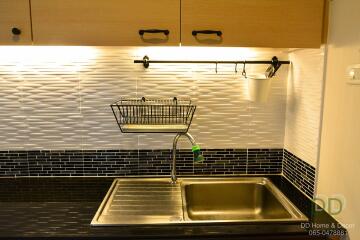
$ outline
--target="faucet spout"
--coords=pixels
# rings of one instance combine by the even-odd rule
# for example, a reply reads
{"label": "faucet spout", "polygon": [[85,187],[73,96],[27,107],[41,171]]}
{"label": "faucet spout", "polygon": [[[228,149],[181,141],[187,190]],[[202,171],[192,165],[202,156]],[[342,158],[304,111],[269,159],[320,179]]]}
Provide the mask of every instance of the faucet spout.
{"label": "faucet spout", "polygon": [[194,154],[194,162],[202,162],[204,159],[205,158],[201,155],[200,148],[196,143],[194,138],[187,132],[188,133],[178,133],[175,137],[173,142],[172,161],[171,180],[172,183],[176,183],[177,179],[176,172],[176,150],[178,141],[181,136],[186,136],[191,143],[192,145],[192,150]]}

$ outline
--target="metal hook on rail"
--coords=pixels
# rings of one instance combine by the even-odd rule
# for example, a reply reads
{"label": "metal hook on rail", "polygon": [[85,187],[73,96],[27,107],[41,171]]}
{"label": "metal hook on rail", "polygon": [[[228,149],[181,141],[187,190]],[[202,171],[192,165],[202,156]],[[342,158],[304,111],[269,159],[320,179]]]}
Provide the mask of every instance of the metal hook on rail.
{"label": "metal hook on rail", "polygon": [[247,78],[246,69],[246,61],[245,59],[243,63],[243,67],[242,76],[244,76],[246,78]]}

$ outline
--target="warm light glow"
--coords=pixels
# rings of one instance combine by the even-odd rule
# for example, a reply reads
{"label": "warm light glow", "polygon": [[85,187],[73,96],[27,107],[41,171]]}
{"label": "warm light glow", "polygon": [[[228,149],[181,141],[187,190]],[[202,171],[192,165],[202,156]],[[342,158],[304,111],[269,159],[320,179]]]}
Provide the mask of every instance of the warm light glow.
{"label": "warm light glow", "polygon": [[7,71],[16,73],[20,71],[27,71],[36,72],[36,66],[40,66],[44,69],[45,68],[50,71],[75,72],[80,70],[87,66],[90,62],[95,60],[98,54],[98,50],[94,47],[62,46],[0,46],[0,68],[6,68]]}
{"label": "warm light glow", "polygon": [[137,48],[134,52],[134,56],[141,58],[145,55],[149,55],[150,59],[157,60],[208,60],[221,61],[248,60],[260,58],[271,58],[275,52],[279,58],[289,55],[287,53],[288,49],[255,48],[226,47],[143,47],[141,48]]}
{"label": "warm light glow", "polygon": [[359,80],[360,78],[360,64],[354,64],[356,65],[352,65],[347,68],[348,75],[351,80]]}
{"label": "warm light glow", "polygon": [[355,78],[355,70],[351,70],[349,73],[350,78],[353,79]]}
{"label": "warm light glow", "polygon": [[245,59],[256,58],[258,55],[257,51],[252,49],[246,48],[217,47],[144,47],[136,49],[134,54],[139,58],[145,56],[143,55],[148,55],[151,59],[156,60],[213,60],[223,61],[228,60],[240,60]]}

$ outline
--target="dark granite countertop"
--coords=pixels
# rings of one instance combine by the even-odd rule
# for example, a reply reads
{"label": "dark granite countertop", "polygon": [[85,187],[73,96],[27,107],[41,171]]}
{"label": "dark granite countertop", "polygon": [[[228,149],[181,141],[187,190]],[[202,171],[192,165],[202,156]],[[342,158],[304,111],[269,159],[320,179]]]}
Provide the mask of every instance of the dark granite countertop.
{"label": "dark granite countertop", "polygon": [[[323,235],[338,233],[342,233],[346,230],[339,228],[332,228],[338,224],[333,218],[323,211],[314,211],[315,204],[291,184],[283,176],[269,176],[272,182],[310,219],[307,230],[298,223],[241,223],[181,225],[126,226],[112,227],[93,227],[89,224],[110,186],[114,178],[94,177],[26,178],[0,178],[0,239],[70,239],[74,240],[79,239],[190,239],[286,239],[329,239]],[[329,223],[329,227],[324,226]]]}

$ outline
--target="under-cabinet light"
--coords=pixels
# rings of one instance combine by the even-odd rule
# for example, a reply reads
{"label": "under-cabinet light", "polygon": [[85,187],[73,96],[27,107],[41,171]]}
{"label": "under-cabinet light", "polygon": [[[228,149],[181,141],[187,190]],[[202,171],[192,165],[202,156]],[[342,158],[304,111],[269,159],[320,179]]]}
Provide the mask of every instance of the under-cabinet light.
{"label": "under-cabinet light", "polygon": [[6,71],[17,73],[17,72],[26,71],[36,72],[36,66],[53,71],[61,70],[63,72],[75,72],[81,70],[86,67],[98,57],[98,49],[94,47],[78,46],[0,46],[0,67],[8,69]]}
{"label": "under-cabinet light", "polygon": [[[141,58],[145,55],[152,56],[153,60],[165,59],[170,60],[207,60],[226,61],[237,59],[235,60],[254,59],[263,56],[268,55],[270,59],[274,54],[275,49],[262,49],[250,48],[228,47],[142,47],[136,49],[134,53],[135,57]],[[277,53],[281,52],[281,50],[276,50]]]}

